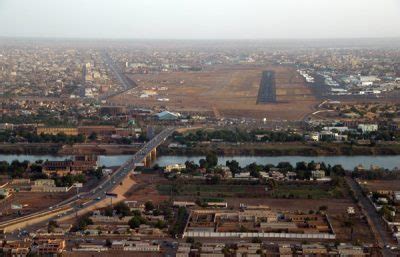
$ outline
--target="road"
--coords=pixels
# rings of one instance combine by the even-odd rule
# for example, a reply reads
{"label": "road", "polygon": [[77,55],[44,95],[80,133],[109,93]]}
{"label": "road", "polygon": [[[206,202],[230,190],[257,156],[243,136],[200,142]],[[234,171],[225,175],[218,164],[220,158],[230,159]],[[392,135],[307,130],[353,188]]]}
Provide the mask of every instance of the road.
{"label": "road", "polygon": [[50,207],[49,210],[45,210],[28,216],[29,217],[21,217],[17,219],[0,223],[0,228],[4,228],[8,225],[34,219],[39,213],[41,215],[54,212],[61,210],[61,212],[65,210],[66,211],[57,216],[60,218],[68,216],[91,206],[106,198],[106,193],[110,192],[124,180],[131,172],[135,170],[137,164],[142,163],[145,158],[150,154],[152,150],[156,148],[166,140],[176,129],[172,127],[170,127],[165,129],[148,142],[136,153],[122,165],[109,177],[96,187],[89,192],[78,194],[62,202]]}
{"label": "road", "polygon": [[[137,164],[142,162],[151,151],[156,148],[166,140],[175,130],[175,128],[167,128],[157,135],[151,140],[148,142],[136,153],[127,161],[122,165],[108,178],[105,181],[89,192],[75,196],[75,199],[71,199],[68,201],[75,201],[79,199],[85,203],[73,207],[75,208],[71,211],[63,215],[68,215],[85,207],[87,207],[98,202],[106,197],[106,193],[110,192],[126,178],[131,172],[135,170]],[[53,206],[56,208],[61,207],[60,203],[59,205]]]}
{"label": "road", "polygon": [[118,81],[123,88],[124,89],[118,92],[114,92],[103,94],[100,98],[100,100],[106,100],[106,99],[131,89],[137,86],[137,85],[134,81],[127,78],[122,72],[120,68],[114,62],[106,51],[104,51],[103,54],[104,59],[105,63],[111,70]]}
{"label": "road", "polygon": [[384,256],[397,256],[389,249],[385,247],[391,245],[395,242],[394,241],[387,229],[382,219],[376,211],[374,207],[367,197],[362,193],[362,190],[358,183],[351,177],[348,176],[345,178],[347,183],[351,188],[355,195],[359,200],[359,202],[368,217],[376,238],[378,242],[380,247],[382,247],[382,252]]}

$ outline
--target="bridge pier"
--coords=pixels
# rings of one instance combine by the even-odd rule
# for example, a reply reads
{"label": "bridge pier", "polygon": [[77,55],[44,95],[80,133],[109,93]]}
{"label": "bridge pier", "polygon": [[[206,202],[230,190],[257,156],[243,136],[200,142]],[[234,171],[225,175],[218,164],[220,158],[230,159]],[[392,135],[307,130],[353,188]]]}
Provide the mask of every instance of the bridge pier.
{"label": "bridge pier", "polygon": [[154,149],[150,151],[148,155],[144,158],[143,163],[146,168],[150,168],[153,162],[156,160],[157,156],[157,151],[155,147]]}
{"label": "bridge pier", "polygon": [[155,161],[157,157],[157,149],[155,148],[150,152],[151,160],[154,161]]}

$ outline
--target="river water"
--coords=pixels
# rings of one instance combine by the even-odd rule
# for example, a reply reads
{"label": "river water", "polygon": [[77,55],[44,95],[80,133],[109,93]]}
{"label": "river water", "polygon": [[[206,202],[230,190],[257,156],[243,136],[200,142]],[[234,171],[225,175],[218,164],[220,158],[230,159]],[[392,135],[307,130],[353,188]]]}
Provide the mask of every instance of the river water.
{"label": "river water", "polygon": [[[295,156],[282,156],[276,157],[254,156],[219,156],[219,164],[225,164],[227,160],[237,160],[241,166],[245,166],[251,163],[255,162],[259,164],[272,164],[276,165],[280,162],[290,162],[293,166],[298,162],[304,161],[307,162],[313,161],[318,162],[324,162],[331,165],[340,164],[346,169],[351,170],[358,165],[361,164],[368,169],[372,164],[387,169],[393,169],[400,166],[400,156],[317,156],[313,157]],[[28,160],[32,162],[38,160],[62,160],[70,158],[72,156],[61,156],[39,155],[0,155],[0,161],[4,160],[10,162],[14,160],[25,161],[23,160]],[[197,163],[200,159],[205,157],[199,156],[192,157],[180,156],[160,156],[155,163],[161,166],[178,163],[183,163],[187,161],[193,161]],[[99,164],[109,167],[110,166],[118,166],[129,159],[130,155],[118,155],[114,156],[99,156]]]}

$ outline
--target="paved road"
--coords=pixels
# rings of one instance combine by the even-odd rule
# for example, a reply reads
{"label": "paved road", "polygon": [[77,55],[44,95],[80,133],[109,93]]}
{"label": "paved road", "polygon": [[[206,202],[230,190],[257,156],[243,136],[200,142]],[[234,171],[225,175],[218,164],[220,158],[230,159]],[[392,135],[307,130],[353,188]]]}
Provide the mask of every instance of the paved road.
{"label": "paved road", "polygon": [[[59,209],[71,209],[58,216],[59,218],[73,214],[83,209],[95,204],[106,197],[106,193],[110,192],[118,185],[135,169],[137,164],[142,162],[150,152],[164,142],[176,129],[172,127],[170,127],[165,129],[148,142],[136,153],[122,165],[108,178],[95,188],[88,192],[76,195],[62,202],[50,207],[49,210],[38,212],[42,214],[54,212]],[[15,221],[7,221],[0,224],[0,227],[3,227]],[[27,217],[21,217],[17,220],[24,219],[31,219]]]}
{"label": "paved road", "polygon": [[121,70],[115,63],[111,58],[108,53],[104,51],[103,53],[105,64],[109,67],[120,84],[124,89],[122,91],[116,92],[107,93],[101,96],[99,100],[105,100],[110,97],[114,96],[123,92],[127,90],[129,90],[137,86],[137,85],[134,81],[129,79],[123,74]]}
{"label": "paved road", "polygon": [[[87,193],[76,196],[75,195],[75,199],[70,199],[70,201],[73,200],[74,202],[80,198],[84,203],[73,207],[75,208],[71,211],[63,215],[68,215],[76,211],[94,204],[106,197],[106,193],[111,191],[118,185],[128,176],[131,171],[135,170],[137,164],[142,162],[151,151],[156,148],[166,140],[175,130],[175,128],[167,128],[157,135],[151,140],[148,142],[136,153],[127,161],[122,165],[108,178],[102,183],[98,186]],[[58,207],[61,205],[57,205],[54,207]]]}
{"label": "paved road", "polygon": [[359,202],[364,210],[369,219],[372,224],[373,228],[372,229],[377,233],[374,233],[377,240],[379,244],[379,246],[383,248],[382,252],[384,256],[396,256],[391,250],[386,248],[387,245],[393,245],[394,241],[386,227],[382,219],[376,211],[374,207],[367,197],[363,195],[362,190],[358,183],[354,179],[350,177],[345,177],[347,183],[351,188],[353,192],[354,190],[355,195],[359,200]]}

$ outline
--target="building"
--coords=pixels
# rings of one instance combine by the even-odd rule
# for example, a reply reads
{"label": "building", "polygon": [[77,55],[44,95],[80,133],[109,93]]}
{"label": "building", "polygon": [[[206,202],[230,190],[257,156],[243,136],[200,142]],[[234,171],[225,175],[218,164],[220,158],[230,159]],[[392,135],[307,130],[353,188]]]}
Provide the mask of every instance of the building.
{"label": "building", "polygon": [[102,106],[100,109],[100,115],[104,116],[105,115],[111,116],[124,115],[127,113],[126,107],[122,106]]}
{"label": "building", "polygon": [[73,128],[57,127],[38,127],[36,130],[37,135],[42,135],[40,134],[49,135],[53,135],[64,134],[70,136],[76,136],[79,134],[77,128]]}
{"label": "building", "polygon": [[60,239],[56,239],[52,240],[53,239],[46,239],[42,240],[39,240],[34,243],[38,243],[37,249],[37,253],[41,256],[56,256],[62,253],[66,246],[65,240]]}
{"label": "building", "polygon": [[54,187],[55,185],[55,181],[52,179],[39,179],[34,181],[34,186],[49,186]]}
{"label": "building", "polygon": [[326,215],[316,214],[302,214],[287,212],[277,212],[261,206],[260,208],[248,209],[243,209],[239,211],[229,210],[192,210],[189,216],[186,228],[185,227],[184,237],[212,237],[225,238],[229,237],[252,238],[256,237],[271,238],[280,237],[278,238],[317,239],[335,239],[335,235],[332,230]]}
{"label": "building", "polygon": [[186,169],[186,165],[184,164],[170,164],[172,165],[167,165],[164,170],[166,171],[164,172],[170,172],[175,170],[180,171]]}
{"label": "building", "polygon": [[179,201],[174,201],[173,204],[174,207],[191,207],[196,206],[195,202]]}
{"label": "building", "polygon": [[9,196],[9,192],[8,189],[2,188],[0,188],[0,199],[3,199]]}
{"label": "building", "polygon": [[89,170],[97,168],[97,156],[76,156],[74,160],[56,161],[45,161],[42,167],[42,172],[49,176],[54,175],[64,176],[68,174],[80,174]]}
{"label": "building", "polygon": [[93,134],[95,134],[100,137],[109,137],[114,134],[116,133],[116,128],[113,126],[81,126],[77,128],[78,133],[84,135],[88,137],[89,136]]}
{"label": "building", "polygon": [[53,179],[40,179],[33,182],[35,183],[31,186],[31,191],[34,192],[40,192],[59,193],[63,193],[67,192],[72,188],[68,187],[56,187],[55,182]]}
{"label": "building", "polygon": [[359,124],[358,127],[358,129],[362,131],[364,133],[376,132],[378,129],[378,125],[376,124]]}
{"label": "building", "polygon": [[6,241],[4,242],[3,242],[0,248],[0,249],[2,249],[0,256],[20,257],[24,257],[28,256],[32,242],[30,241]]}
{"label": "building", "polygon": [[316,256],[323,256],[327,255],[328,251],[327,250],[323,245],[317,244],[303,244],[302,247],[302,252],[304,256],[311,256],[309,255]]}
{"label": "building", "polygon": [[167,111],[163,111],[163,112],[156,114],[157,119],[161,121],[170,121],[177,120],[182,116],[178,113],[174,113]]}
{"label": "building", "polygon": [[321,179],[325,177],[326,176],[325,171],[321,170],[313,170],[312,172],[311,170],[312,178],[315,179]]}

